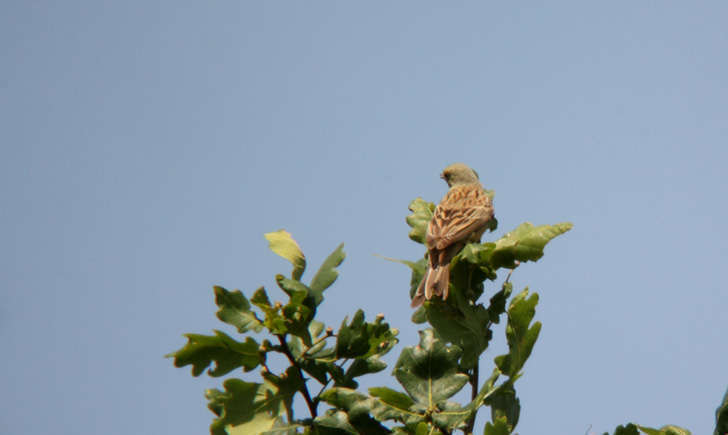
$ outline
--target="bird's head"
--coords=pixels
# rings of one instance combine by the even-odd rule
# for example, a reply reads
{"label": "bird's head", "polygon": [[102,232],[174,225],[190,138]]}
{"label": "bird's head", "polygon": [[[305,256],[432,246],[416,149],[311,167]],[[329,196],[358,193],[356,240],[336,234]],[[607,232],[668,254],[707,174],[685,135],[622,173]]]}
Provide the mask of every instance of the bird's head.
{"label": "bird's head", "polygon": [[479,176],[473,169],[462,163],[455,163],[446,167],[441,174],[441,178],[446,181],[449,187],[457,185],[466,184],[479,183]]}

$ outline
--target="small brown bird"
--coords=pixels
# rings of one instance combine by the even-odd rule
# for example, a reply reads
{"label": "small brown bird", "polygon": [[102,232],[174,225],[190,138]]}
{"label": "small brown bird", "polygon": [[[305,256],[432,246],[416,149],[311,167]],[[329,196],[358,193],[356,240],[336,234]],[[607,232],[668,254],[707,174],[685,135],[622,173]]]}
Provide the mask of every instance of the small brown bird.
{"label": "small brown bird", "polygon": [[479,180],[477,173],[466,165],[461,163],[455,163],[445,168],[441,176],[447,183],[450,189],[435,210],[434,215],[428,225],[426,236],[426,245],[429,255],[428,267],[411,303],[413,308],[432,298],[433,294],[447,299],[449,291],[449,276],[450,262],[467,243],[479,241],[494,213],[491,199],[486,194]]}

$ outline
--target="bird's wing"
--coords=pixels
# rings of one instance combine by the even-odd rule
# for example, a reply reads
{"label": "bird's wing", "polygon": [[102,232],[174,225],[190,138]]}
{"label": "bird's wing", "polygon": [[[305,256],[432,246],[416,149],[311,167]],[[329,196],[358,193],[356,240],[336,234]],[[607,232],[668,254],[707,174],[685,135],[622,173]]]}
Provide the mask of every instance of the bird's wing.
{"label": "bird's wing", "polygon": [[447,196],[436,209],[433,218],[429,223],[426,238],[428,248],[439,250],[458,242],[468,239],[475,233],[483,229],[493,215],[493,210],[490,199],[481,193],[476,198],[465,201],[460,201],[455,204],[450,204]]}

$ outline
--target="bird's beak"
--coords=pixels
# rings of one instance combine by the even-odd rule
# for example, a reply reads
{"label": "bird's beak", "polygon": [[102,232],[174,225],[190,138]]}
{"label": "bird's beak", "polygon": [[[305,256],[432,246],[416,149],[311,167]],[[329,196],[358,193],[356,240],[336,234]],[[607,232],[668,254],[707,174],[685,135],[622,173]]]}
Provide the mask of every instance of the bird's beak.
{"label": "bird's beak", "polygon": [[440,177],[441,179],[445,180],[446,178],[443,172],[442,174],[441,172]]}

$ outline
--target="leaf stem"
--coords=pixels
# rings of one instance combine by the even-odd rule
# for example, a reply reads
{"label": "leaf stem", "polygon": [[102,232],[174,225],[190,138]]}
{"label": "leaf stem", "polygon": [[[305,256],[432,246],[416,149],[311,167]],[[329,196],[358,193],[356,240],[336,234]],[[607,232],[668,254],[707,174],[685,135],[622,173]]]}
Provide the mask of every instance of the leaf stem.
{"label": "leaf stem", "polygon": [[303,376],[303,372],[301,368],[293,356],[289,348],[285,339],[282,335],[276,335],[281,345],[281,348],[283,352],[289,360],[292,365],[298,370],[300,378],[304,380],[303,385],[300,390],[305,400],[311,414],[312,418],[316,419],[317,415],[317,408],[312,399],[309,392]]}

